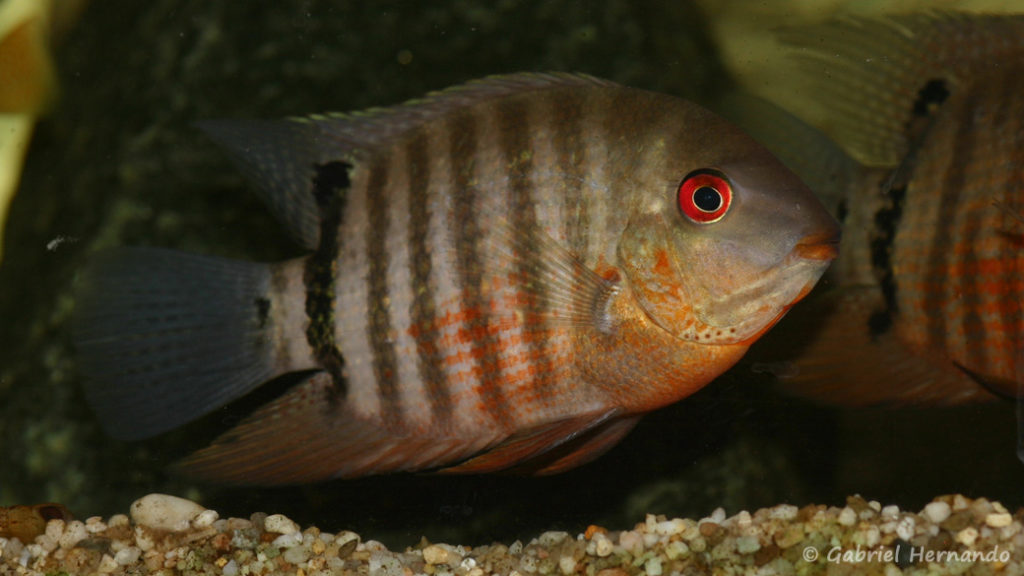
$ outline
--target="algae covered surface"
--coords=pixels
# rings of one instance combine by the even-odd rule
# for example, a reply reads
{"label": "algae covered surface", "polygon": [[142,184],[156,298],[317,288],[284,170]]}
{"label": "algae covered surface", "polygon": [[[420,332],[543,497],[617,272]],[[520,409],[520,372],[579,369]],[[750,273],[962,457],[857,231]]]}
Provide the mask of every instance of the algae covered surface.
{"label": "algae covered surface", "polygon": [[916,509],[943,492],[999,498],[1011,511],[1021,505],[1024,467],[1016,458],[1013,406],[996,404],[937,411],[836,411],[779,395],[745,363],[689,400],[648,417],[622,445],[589,466],[553,478],[396,476],[274,490],[236,489],[196,484],[168,472],[168,464],[204,443],[223,425],[215,418],[151,441],[127,444],[107,439],[83,400],[69,333],[75,276],[96,250],[119,245],[159,246],[268,262],[300,253],[221,153],[192,126],[196,120],[218,117],[277,117],[387,105],[484,75],[527,70],[582,71],[624,83],[708,102],[729,81],[708,35],[709,24],[703,12],[688,2],[454,1],[427,6],[413,3],[172,1],[109,0],[89,6],[56,55],[62,95],[52,114],[38,128],[5,232],[5,258],[0,268],[0,505],[59,501],[80,518],[118,513],[143,494],[161,492],[189,497],[227,516],[247,517],[256,510],[284,513],[304,525],[359,531],[363,537],[402,547],[421,537],[469,544],[512,539],[549,530],[581,531],[589,523],[625,527],[648,513],[701,518],[720,506],[732,513],[780,504],[841,503],[850,492]]}

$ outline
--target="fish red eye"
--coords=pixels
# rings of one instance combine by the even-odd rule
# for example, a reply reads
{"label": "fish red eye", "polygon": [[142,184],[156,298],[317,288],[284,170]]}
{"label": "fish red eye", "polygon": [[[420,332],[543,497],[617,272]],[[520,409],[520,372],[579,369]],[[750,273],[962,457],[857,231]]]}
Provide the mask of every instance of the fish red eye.
{"label": "fish red eye", "polygon": [[680,210],[692,221],[703,224],[715,222],[721,219],[729,209],[732,199],[732,191],[728,180],[720,173],[713,170],[703,169],[692,172],[685,177],[679,187],[678,194],[678,202]]}

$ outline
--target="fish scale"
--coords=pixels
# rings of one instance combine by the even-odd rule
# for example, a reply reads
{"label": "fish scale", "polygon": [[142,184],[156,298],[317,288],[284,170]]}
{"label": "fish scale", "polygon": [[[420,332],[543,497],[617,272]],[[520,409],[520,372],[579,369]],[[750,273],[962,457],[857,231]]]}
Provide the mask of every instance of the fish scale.
{"label": "fish scale", "polygon": [[[204,122],[205,130],[226,147],[311,256],[271,266],[217,260],[183,292],[172,269],[177,263],[206,262],[206,257],[161,251],[160,278],[171,287],[153,286],[128,297],[116,288],[128,278],[146,277],[148,249],[124,249],[86,275],[77,326],[88,327],[105,318],[121,318],[126,304],[137,310],[157,309],[165,292],[196,306],[198,315],[227,312],[240,338],[203,338],[203,326],[157,318],[145,329],[110,321],[102,333],[82,328],[79,348],[94,361],[87,393],[103,416],[123,423],[112,430],[134,439],[179,426],[246,394],[273,376],[299,371],[308,373],[178,467],[200,478],[233,483],[282,484],[397,471],[432,470],[463,473],[508,470],[553,473],[587,462],[610,448],[630,430],[642,414],[691,394],[737,361],[750,344],[808,292],[836,252],[837,225],[796,177],[742,132],[692,103],[583,76],[523,74],[485,80],[395,107],[351,115],[323,115],[279,123],[230,121]],[[139,395],[137,378],[115,369],[127,344],[172,335],[237,368],[239,373],[207,374],[198,363],[177,382],[161,376],[159,348],[147,349],[149,395]],[[733,210],[712,224],[692,219],[685,182],[708,169],[720,175],[704,192],[732,199]],[[172,416],[158,412],[163,398],[183,407]],[[270,277],[255,288],[223,280]],[[230,385],[211,402],[204,390]],[[245,370],[231,362],[237,356],[258,368]],[[707,331],[696,338],[688,330],[697,322]]]}

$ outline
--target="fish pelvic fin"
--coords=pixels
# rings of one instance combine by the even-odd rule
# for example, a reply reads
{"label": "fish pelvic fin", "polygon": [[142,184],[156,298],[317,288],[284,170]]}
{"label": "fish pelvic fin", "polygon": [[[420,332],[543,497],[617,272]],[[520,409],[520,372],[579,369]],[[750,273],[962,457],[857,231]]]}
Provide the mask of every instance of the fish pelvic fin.
{"label": "fish pelvic fin", "polygon": [[753,370],[774,373],[781,390],[822,404],[855,407],[925,405],[954,405],[991,400],[994,396],[967,376],[948,359],[921,356],[900,338],[896,319],[887,310],[883,291],[876,286],[857,285],[838,288],[810,299],[780,322],[774,334],[782,338],[769,338],[754,345],[749,356],[756,361]]}
{"label": "fish pelvic fin", "polygon": [[178,427],[242,396],[277,374],[272,303],[273,270],[269,264],[252,263],[151,248],[121,248],[100,253],[78,280],[73,325],[73,333],[80,367],[85,376],[85,396],[112,437],[128,440],[142,439]]}

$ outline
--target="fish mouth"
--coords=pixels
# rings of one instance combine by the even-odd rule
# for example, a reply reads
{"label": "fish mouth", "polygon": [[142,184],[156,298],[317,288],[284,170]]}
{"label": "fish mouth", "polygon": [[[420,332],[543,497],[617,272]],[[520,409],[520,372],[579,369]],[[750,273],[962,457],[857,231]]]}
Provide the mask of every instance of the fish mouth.
{"label": "fish mouth", "polygon": [[838,255],[840,235],[836,232],[829,232],[825,233],[810,235],[803,238],[794,248],[794,253],[799,257],[810,260],[827,261],[835,259]]}

